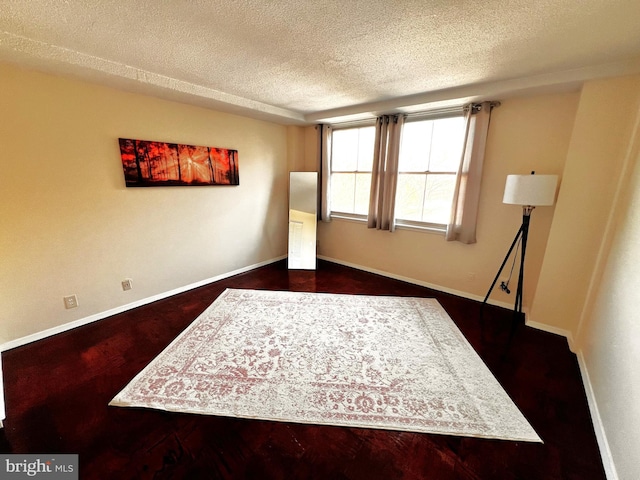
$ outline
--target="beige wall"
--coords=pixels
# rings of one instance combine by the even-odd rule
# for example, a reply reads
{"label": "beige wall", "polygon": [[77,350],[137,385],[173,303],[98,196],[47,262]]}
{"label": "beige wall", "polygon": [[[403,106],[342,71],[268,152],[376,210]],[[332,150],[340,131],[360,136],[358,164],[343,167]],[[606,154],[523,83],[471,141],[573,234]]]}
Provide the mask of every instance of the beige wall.
{"label": "beige wall", "polygon": [[[0,342],[18,338],[265,261],[286,255],[288,159],[287,127],[165,101],[0,65],[0,142],[2,146],[0,184]],[[233,148],[239,151],[240,187],[195,187],[125,188],[117,137],[146,139]],[[78,294],[79,308],[64,310],[63,295]],[[134,289],[123,293],[120,283],[123,278],[133,278]]]}
{"label": "beige wall", "polygon": [[305,128],[298,126],[287,126],[287,149],[288,165],[289,171],[306,171],[305,160]]}
{"label": "beige wall", "polygon": [[631,145],[629,159],[623,170],[623,184],[605,235],[605,247],[596,270],[596,287],[592,289],[577,342],[593,396],[596,400],[599,419],[605,430],[610,453],[620,479],[640,479],[640,382],[640,315],[637,310],[640,287],[640,196],[640,109],[636,109],[635,140]]}
{"label": "beige wall", "polygon": [[[0,65],[0,143],[2,147],[0,189],[0,343],[59,326],[275,258],[286,254],[288,170],[314,171],[316,140],[314,128],[285,127]],[[621,478],[637,478],[640,470],[636,453],[639,449],[638,366],[640,354],[636,340],[640,336],[637,307],[640,219],[640,173],[637,159],[640,142],[632,137],[639,134],[640,76],[588,82],[582,92],[506,100],[492,115],[480,203],[477,245],[444,242],[442,235],[400,230],[393,234],[371,230],[358,223],[337,220],[319,225],[319,255],[482,298],[522,220],[520,208],[501,204],[506,174],[535,171],[563,175],[557,207],[534,210],[527,259],[524,304],[535,322],[577,338],[577,351],[587,379],[587,390]],[[239,152],[240,187],[125,188],[117,141],[119,136],[236,148]],[[65,311],[62,296],[77,293],[80,307]],[[514,298],[496,290],[492,301],[511,305]],[[119,281],[132,277],[135,289],[123,293]]]}
{"label": "beige wall", "polygon": [[[565,335],[571,340],[579,359],[608,478],[640,478],[640,434],[640,371],[637,367],[640,363],[640,324],[637,306],[640,287],[640,214],[640,75],[587,82],[580,93],[509,100],[494,112],[488,140],[478,226],[478,243],[474,245],[448,243],[439,235],[402,231],[392,233],[367,230],[363,224],[337,220],[319,225],[319,254],[338,260],[463,293],[468,296],[483,296],[520,222],[519,210],[501,203],[505,176],[510,173],[526,173],[530,169],[562,176],[556,208],[537,208],[531,220],[531,241],[527,255],[524,307],[529,310],[529,321],[539,327]],[[513,298],[499,292],[492,297],[498,302],[512,302]]]}
{"label": "beige wall", "polygon": [[315,126],[302,127],[298,126],[287,126],[288,140],[288,149],[289,165],[290,171],[319,171],[317,159],[317,136]]}
{"label": "beige wall", "polygon": [[[520,207],[501,204],[507,174],[525,174],[535,169],[540,174],[562,174],[579,98],[578,92],[507,100],[498,108],[493,110],[487,145],[478,223],[478,243],[467,246],[458,242],[446,242],[443,235],[403,230],[392,233],[367,229],[365,224],[337,220],[319,225],[319,254],[346,263],[362,266],[478,298],[484,297],[521,223],[522,211]],[[535,293],[554,208],[538,208],[533,214],[525,269],[526,275],[523,304],[527,309]],[[517,279],[517,273],[512,284],[512,294],[508,295],[496,288],[491,301],[513,305]]]}
{"label": "beige wall", "polygon": [[538,291],[531,310],[531,318],[540,323],[567,332],[569,337],[575,336],[583,310],[607,220],[611,211],[627,153],[640,98],[640,76],[631,76],[619,78],[588,82],[583,87],[565,167],[562,182],[539,283]]}

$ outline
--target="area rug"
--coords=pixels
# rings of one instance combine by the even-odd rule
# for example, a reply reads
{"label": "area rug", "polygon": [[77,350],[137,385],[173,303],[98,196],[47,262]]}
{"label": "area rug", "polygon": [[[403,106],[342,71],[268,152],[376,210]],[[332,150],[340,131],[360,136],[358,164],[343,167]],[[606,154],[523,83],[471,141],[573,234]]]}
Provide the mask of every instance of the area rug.
{"label": "area rug", "polygon": [[371,428],[539,442],[538,436],[438,302],[434,299],[228,289],[109,403],[114,406],[145,407],[170,411],[291,422]]}

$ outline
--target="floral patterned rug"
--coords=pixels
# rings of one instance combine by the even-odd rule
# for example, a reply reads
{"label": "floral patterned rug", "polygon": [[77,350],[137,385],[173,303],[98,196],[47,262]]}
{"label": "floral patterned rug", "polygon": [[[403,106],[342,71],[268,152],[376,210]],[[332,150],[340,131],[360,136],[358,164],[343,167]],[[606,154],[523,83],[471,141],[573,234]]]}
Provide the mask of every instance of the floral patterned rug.
{"label": "floral patterned rug", "polygon": [[109,405],[152,408],[170,411],[291,422],[360,427],[539,442],[538,436],[437,301],[433,299],[228,289],[113,399]]}

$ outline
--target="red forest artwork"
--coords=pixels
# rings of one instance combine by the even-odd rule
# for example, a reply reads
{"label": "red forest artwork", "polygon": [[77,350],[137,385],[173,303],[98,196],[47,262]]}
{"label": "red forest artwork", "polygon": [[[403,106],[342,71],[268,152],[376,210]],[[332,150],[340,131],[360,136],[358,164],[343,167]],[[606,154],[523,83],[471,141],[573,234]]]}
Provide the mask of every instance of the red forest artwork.
{"label": "red forest artwork", "polygon": [[239,185],[238,158],[237,150],[209,147],[120,138],[119,142],[126,186],[129,187],[169,186],[210,185]]}

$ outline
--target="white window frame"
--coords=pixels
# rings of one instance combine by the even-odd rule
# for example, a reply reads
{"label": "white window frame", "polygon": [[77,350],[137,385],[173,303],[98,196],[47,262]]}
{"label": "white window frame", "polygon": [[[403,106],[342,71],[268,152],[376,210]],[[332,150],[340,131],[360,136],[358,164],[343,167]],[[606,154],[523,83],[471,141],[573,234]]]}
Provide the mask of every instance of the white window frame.
{"label": "white window frame", "polygon": [[[332,136],[336,131],[368,127],[375,127],[375,119],[361,120],[363,121],[341,123],[332,125]],[[348,212],[334,211],[332,206],[330,216],[333,219],[340,219],[366,223],[368,215]],[[364,171],[346,171],[340,170],[339,173],[367,173]],[[334,172],[333,167],[333,162],[331,162],[331,167],[330,176],[332,176]],[[333,140],[332,142],[332,150],[333,148]],[[371,169],[368,173],[372,173]],[[331,151],[333,157],[333,150],[332,152]],[[373,159],[372,164],[373,166]]]}
{"label": "white window frame", "polygon": [[[449,109],[416,113],[417,114],[409,114],[405,120],[405,125],[409,123],[421,121],[437,120],[456,117],[464,117],[464,111],[462,106]],[[447,227],[447,223],[437,223],[418,221],[398,218],[396,213],[396,228],[435,232],[445,234]],[[444,172],[440,171],[433,172],[426,169],[426,171],[398,172],[398,174],[409,175],[413,174],[424,175],[457,175],[457,170]],[[402,151],[400,151],[400,156],[402,155]]]}
{"label": "white window frame", "polygon": [[[455,107],[430,111],[408,114],[405,123],[427,120],[435,120],[454,117],[464,117],[463,105]],[[434,223],[411,220],[404,220],[396,217],[396,229],[403,229],[444,234],[447,228],[447,224]],[[361,121],[340,123],[332,124],[333,131],[365,127],[375,126],[375,119],[370,119]],[[367,215],[345,212],[335,211],[331,210],[331,219],[337,219],[353,221],[362,223],[367,221]],[[405,172],[405,174],[431,175],[457,175],[457,170],[450,172],[431,172],[427,171],[409,172]],[[342,173],[358,173],[358,171],[351,172],[339,171]],[[332,166],[330,174],[334,174]]]}

